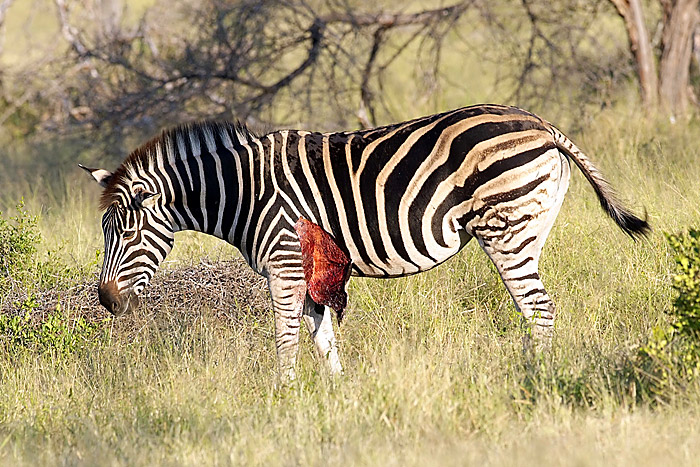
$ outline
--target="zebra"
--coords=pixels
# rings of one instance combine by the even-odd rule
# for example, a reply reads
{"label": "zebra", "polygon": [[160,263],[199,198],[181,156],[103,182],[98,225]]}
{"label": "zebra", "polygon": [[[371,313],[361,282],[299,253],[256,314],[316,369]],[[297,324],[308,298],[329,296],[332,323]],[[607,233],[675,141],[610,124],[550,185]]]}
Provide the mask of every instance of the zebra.
{"label": "zebra", "polygon": [[571,160],[592,186],[605,212],[632,238],[648,235],[650,224],[626,209],[598,170],[576,145],[549,122],[523,109],[499,105],[476,105],[366,130],[326,133],[286,130],[257,135],[238,122],[198,122],[166,130],[131,153],[114,172],[84,167],[103,188],[100,205],[105,211],[102,221],[105,249],[98,289],[100,303],[116,316],[135,307],[139,296],[173,246],[175,231],[192,230],[214,235],[237,247],[248,264],[267,279],[274,315],[275,339],[280,377],[292,381],[302,320],[306,325],[318,352],[331,374],[342,373],[330,310],[343,313],[349,275],[380,278],[401,277],[429,270],[458,253],[473,236],[493,263],[529,332],[539,341],[548,342],[553,332],[556,309],[539,276],[539,256],[569,186]]}

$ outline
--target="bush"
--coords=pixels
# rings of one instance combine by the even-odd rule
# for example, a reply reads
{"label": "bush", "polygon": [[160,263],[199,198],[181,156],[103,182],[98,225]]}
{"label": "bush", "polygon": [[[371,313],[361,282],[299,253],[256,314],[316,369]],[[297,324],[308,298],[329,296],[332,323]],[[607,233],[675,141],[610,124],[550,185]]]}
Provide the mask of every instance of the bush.
{"label": "bush", "polygon": [[665,327],[656,327],[647,345],[639,349],[642,360],[642,366],[647,368],[647,374],[653,378],[653,390],[658,393],[676,384],[684,385],[700,377],[700,230],[691,229],[687,234],[674,235],[666,234],[667,241],[674,254],[677,274],[673,277],[673,287],[678,294],[674,301],[671,313],[671,324]]}
{"label": "bush", "polygon": [[687,236],[667,235],[667,241],[675,253],[675,260],[678,272],[674,279],[674,288],[679,293],[674,302],[674,307],[677,318],[673,324],[674,328],[681,334],[695,340],[700,336],[700,230],[690,230]]}
{"label": "bush", "polygon": [[16,207],[16,214],[7,218],[3,217],[0,211],[0,306],[4,303],[9,296],[20,294],[26,295],[37,290],[68,286],[74,283],[77,278],[88,276],[99,261],[99,250],[96,254],[95,260],[85,265],[74,265],[70,267],[61,260],[57,252],[62,246],[47,250],[45,254],[39,255],[38,250],[43,240],[39,230],[38,216],[30,214],[24,207],[24,203],[20,201]]}
{"label": "bush", "polygon": [[81,316],[71,316],[58,306],[55,310],[48,313],[43,316],[38,316],[33,312],[37,305],[31,295],[25,302],[20,305],[20,312],[12,315],[6,314],[0,314],[0,341],[5,345],[5,350],[13,354],[23,349],[30,349],[40,353],[65,354],[77,352],[88,348],[93,339],[106,329],[100,322],[90,322]]}
{"label": "bush", "polygon": [[16,207],[17,214],[6,219],[0,214],[0,297],[4,296],[13,281],[17,281],[21,283],[26,283],[31,270],[31,264],[37,250],[37,246],[41,239],[37,224],[37,217],[30,215],[25,209],[22,201]]}
{"label": "bush", "polygon": [[54,252],[49,251],[41,259],[37,253],[42,240],[38,225],[38,216],[30,215],[21,201],[16,207],[16,214],[5,219],[0,212],[0,311],[0,345],[12,354],[23,349],[28,349],[42,353],[61,354],[71,353],[83,349],[103,326],[98,322],[90,322],[81,316],[72,316],[61,308],[60,299],[53,310],[47,310],[37,300],[37,291],[64,285],[73,280],[78,272],[62,263]]}

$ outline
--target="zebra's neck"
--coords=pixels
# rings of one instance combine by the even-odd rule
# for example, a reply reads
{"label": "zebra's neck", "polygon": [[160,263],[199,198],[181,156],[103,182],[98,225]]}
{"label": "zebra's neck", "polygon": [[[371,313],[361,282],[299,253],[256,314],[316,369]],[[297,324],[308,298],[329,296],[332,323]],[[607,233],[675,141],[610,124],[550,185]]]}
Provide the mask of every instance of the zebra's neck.
{"label": "zebra's neck", "polygon": [[193,230],[213,235],[241,248],[241,235],[236,234],[240,222],[245,194],[249,190],[246,173],[251,165],[251,158],[256,157],[258,152],[251,150],[257,140],[244,127],[225,124],[204,123],[180,128],[163,136],[163,189],[167,194],[165,203],[175,230]]}

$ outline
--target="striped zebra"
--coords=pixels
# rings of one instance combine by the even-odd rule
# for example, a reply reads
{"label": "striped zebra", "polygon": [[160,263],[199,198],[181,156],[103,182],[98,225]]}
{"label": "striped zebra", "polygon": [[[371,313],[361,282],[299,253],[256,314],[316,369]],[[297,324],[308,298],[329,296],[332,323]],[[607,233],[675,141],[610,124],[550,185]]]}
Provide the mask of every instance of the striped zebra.
{"label": "striped zebra", "polygon": [[510,106],[477,105],[369,130],[334,133],[283,130],[256,137],[241,124],[203,122],[168,130],[131,153],[115,172],[85,168],[104,189],[101,199],[105,251],[98,291],[101,304],[117,316],[135,306],[139,295],[171,249],[176,231],[194,230],[214,235],[236,246],[253,269],[267,278],[274,311],[276,345],[281,377],[293,380],[301,321],[305,322],[319,353],[333,374],[342,372],[329,308],[343,312],[348,275],[383,278],[406,276],[430,269],[454,256],[473,236],[495,265],[517,309],[536,337],[548,339],[554,327],[555,307],[540,279],[537,263],[546,238],[561,207],[570,179],[569,161],[573,161],[593,187],[605,212],[632,238],[649,232],[649,224],[622,206],[609,185],[587,157],[560,131],[532,113]]}

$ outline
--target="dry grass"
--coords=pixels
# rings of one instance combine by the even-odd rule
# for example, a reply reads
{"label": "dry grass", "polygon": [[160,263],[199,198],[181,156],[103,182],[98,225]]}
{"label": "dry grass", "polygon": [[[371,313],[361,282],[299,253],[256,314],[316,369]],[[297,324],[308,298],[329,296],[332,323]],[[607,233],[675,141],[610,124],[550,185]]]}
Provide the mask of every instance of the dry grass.
{"label": "dry grass", "polygon": [[[242,259],[212,262],[202,260],[197,264],[174,269],[166,269],[158,273],[142,296],[142,306],[138,313],[148,314],[148,310],[157,310],[166,308],[186,319],[197,310],[207,310],[207,314],[213,318],[228,321],[239,319],[231,315],[232,310],[239,310],[246,314],[267,311],[269,303],[266,281],[260,276],[254,273]],[[0,305],[0,314],[10,315],[24,312],[19,305],[26,302],[31,296],[36,304],[30,312],[34,320],[39,320],[60,307],[71,310],[74,315],[82,317],[91,322],[101,321],[111,316],[99,303],[97,292],[97,275],[90,280],[84,281],[65,289],[49,289],[31,293],[19,287],[14,287]]]}

